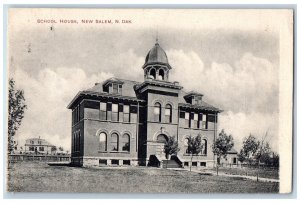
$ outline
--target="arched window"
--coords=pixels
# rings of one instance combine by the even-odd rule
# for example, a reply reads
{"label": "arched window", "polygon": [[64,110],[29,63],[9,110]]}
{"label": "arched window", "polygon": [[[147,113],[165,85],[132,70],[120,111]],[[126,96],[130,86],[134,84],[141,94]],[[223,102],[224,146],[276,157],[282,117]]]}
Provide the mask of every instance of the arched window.
{"label": "arched window", "polygon": [[156,70],[154,68],[150,70],[150,76],[152,76],[154,80],[155,78],[156,80]]}
{"label": "arched window", "polygon": [[122,151],[126,151],[129,152],[130,150],[130,136],[128,134],[124,134],[122,137],[121,141],[121,145]]}
{"label": "arched window", "polygon": [[188,138],[185,138],[184,141],[184,153],[189,154],[188,147],[188,140],[189,142]]}
{"label": "arched window", "polygon": [[154,121],[157,122],[161,122],[161,104],[157,102],[156,102],[154,106]]}
{"label": "arched window", "polygon": [[157,136],[157,142],[164,143],[168,142],[167,141],[167,137],[165,135],[161,134]]}
{"label": "arched window", "polygon": [[106,134],[102,132],[101,134],[100,132],[99,139],[99,151],[107,151],[107,136]]}
{"label": "arched window", "polygon": [[203,155],[207,155],[207,140],[205,139],[202,140],[203,144],[202,153]]}
{"label": "arched window", "polygon": [[169,104],[167,104],[165,108],[165,122],[168,123],[172,123],[172,106]]}
{"label": "arched window", "polygon": [[114,133],[111,135],[111,142],[110,143],[111,151],[118,151],[119,150],[119,146],[118,145],[119,139],[118,134]]}
{"label": "arched window", "polygon": [[164,70],[162,69],[160,69],[159,72],[158,76],[159,78],[157,79],[161,80],[164,80],[165,76]]}

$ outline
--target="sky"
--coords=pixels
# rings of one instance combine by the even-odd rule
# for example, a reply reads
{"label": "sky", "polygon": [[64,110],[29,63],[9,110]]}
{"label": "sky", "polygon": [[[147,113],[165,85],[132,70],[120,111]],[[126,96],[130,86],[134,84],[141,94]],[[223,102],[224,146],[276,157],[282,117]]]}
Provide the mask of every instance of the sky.
{"label": "sky", "polygon": [[[16,137],[22,143],[26,138],[41,137],[58,146],[63,146],[66,150],[70,150],[71,136],[71,111],[66,108],[77,92],[91,87],[97,82],[101,82],[111,77],[117,77],[130,80],[143,81],[143,72],[142,67],[148,51],[154,46],[156,36],[158,36],[159,44],[165,51],[172,69],[169,74],[169,81],[177,81],[183,86],[185,91],[195,90],[204,94],[204,100],[224,111],[219,116],[219,125],[218,130],[224,129],[226,133],[233,136],[237,151],[241,148],[242,140],[251,133],[259,138],[268,133],[267,139],[274,150],[278,151],[279,81],[278,75],[280,62],[279,45],[279,32],[276,24],[269,21],[272,16],[267,13],[207,11],[203,12],[193,11],[187,13],[176,11],[172,17],[169,12],[163,11],[144,12],[140,11],[117,14],[132,20],[131,24],[118,25],[94,24],[89,25],[83,24],[37,24],[35,20],[41,17],[54,19],[58,20],[67,16],[80,21],[83,17],[93,19],[98,15],[96,11],[86,12],[80,12],[80,16],[73,12],[17,12],[11,15],[9,34],[9,76],[15,78],[17,88],[24,89],[27,106],[24,119]],[[115,17],[115,13],[105,13],[106,19]]]}

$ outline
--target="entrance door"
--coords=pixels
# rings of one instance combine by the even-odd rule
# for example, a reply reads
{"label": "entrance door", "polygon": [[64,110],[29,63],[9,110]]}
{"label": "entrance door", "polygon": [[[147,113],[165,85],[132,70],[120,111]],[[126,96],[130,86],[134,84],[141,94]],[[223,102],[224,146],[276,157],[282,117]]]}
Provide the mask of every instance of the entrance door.
{"label": "entrance door", "polygon": [[163,159],[167,158],[166,157],[165,153],[164,152],[164,146],[167,141],[167,139],[168,139],[166,135],[162,134],[161,134],[157,136],[157,142],[156,151],[156,155],[162,158]]}

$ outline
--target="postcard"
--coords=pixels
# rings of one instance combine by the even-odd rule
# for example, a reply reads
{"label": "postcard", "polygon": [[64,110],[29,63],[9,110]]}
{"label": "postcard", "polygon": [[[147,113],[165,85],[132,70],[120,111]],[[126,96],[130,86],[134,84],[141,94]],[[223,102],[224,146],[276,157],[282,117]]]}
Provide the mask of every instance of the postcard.
{"label": "postcard", "polygon": [[8,12],[7,43],[7,102],[8,106],[7,127],[7,167],[6,190],[12,192],[154,193],[174,194],[197,193],[288,193],[292,192],[293,104],[293,46],[294,26],[292,9],[154,9],[10,8]]}

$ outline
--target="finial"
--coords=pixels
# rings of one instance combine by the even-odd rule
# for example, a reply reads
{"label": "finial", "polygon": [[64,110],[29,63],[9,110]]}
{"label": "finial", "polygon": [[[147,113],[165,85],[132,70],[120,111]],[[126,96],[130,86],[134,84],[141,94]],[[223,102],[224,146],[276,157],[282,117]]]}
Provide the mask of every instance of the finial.
{"label": "finial", "polygon": [[158,44],[158,31],[156,31],[156,44]]}

